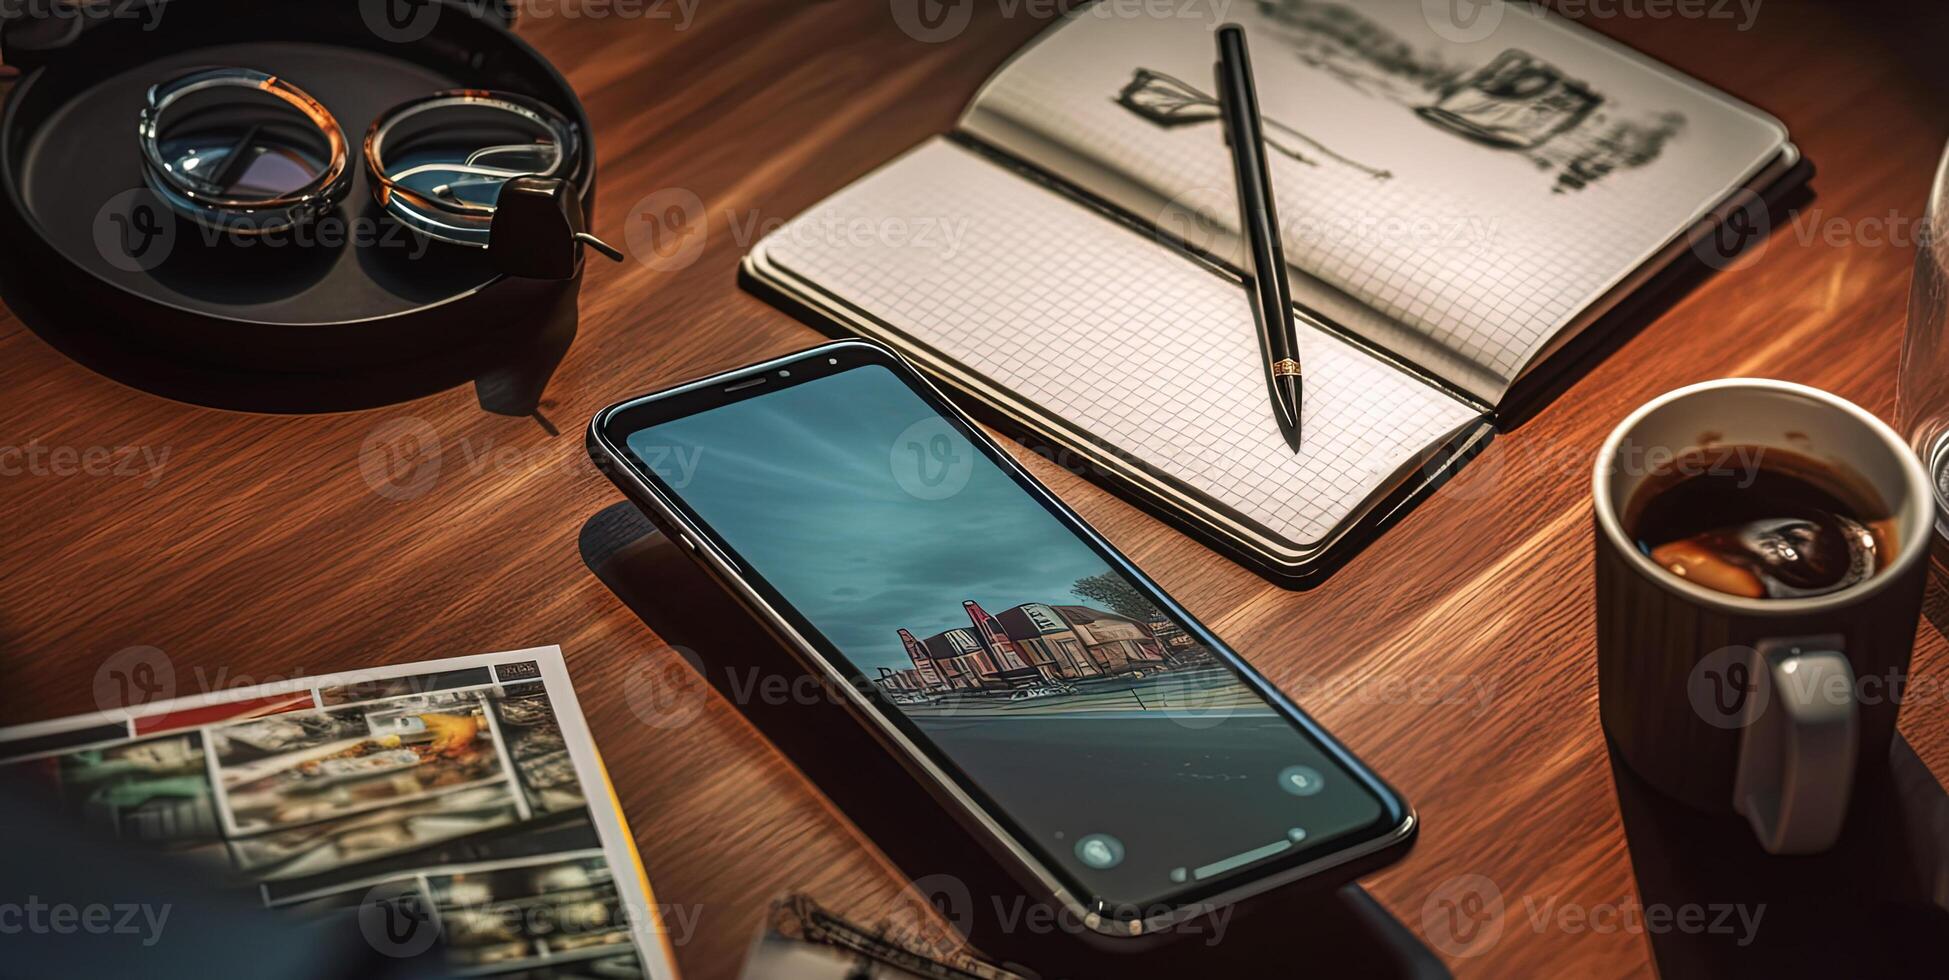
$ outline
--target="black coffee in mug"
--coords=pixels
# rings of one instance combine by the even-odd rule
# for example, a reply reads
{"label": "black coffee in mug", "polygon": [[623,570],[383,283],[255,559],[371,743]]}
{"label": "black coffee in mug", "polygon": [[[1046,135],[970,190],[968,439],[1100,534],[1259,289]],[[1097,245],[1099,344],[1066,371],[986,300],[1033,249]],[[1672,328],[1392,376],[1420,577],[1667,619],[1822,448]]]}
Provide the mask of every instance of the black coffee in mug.
{"label": "black coffee in mug", "polygon": [[1592,477],[1599,702],[1604,730],[1619,758],[1659,791],[1703,810],[1745,816],[1762,848],[1773,854],[1809,854],[1837,842],[1854,793],[1856,772],[1887,765],[1921,607],[1935,513],[1930,478],[1907,441],[1872,414],[1836,395],[1784,381],[1727,379],[1682,388],[1654,399],[1625,418],[1599,449]]}
{"label": "black coffee in mug", "polygon": [[1859,477],[1790,451],[1754,446],[1691,449],[1650,474],[1625,507],[1624,525],[1641,552],[1668,573],[1721,593],[1753,599],[1800,599],[1831,594],[1865,582],[1893,563],[1898,545],[1893,517]]}

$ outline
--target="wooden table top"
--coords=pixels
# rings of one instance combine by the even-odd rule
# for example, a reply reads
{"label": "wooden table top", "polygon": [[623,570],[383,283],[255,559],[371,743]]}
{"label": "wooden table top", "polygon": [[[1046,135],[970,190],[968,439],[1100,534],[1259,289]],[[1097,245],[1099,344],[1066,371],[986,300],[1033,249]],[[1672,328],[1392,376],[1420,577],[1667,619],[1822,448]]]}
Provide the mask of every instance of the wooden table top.
{"label": "wooden table top", "polygon": [[[699,906],[703,915],[676,955],[690,978],[731,978],[772,897],[796,889],[866,921],[897,895],[901,878],[731,706],[718,698],[680,729],[646,727],[625,701],[625,680],[670,650],[588,572],[577,552],[577,531],[619,496],[585,459],[580,430],[594,411],[623,397],[815,343],[820,335],[736,288],[733,270],[752,239],[917,141],[948,129],[981,80],[1044,25],[1038,4],[978,4],[973,23],[951,43],[925,44],[904,34],[883,2],[801,3],[705,2],[693,19],[531,17],[519,32],[558,64],[585,101],[599,133],[601,198],[594,230],[620,243],[632,206],[667,188],[695,193],[709,219],[700,253],[683,268],[591,263],[576,337],[544,392],[540,421],[486,412],[472,384],[369,410],[316,415],[224,411],[148,394],[78,365],[11,314],[0,316],[0,446],[51,451],[135,448],[162,466],[133,474],[9,470],[0,480],[4,721],[23,722],[94,710],[97,666],[124,647],[157,646],[172,660],[179,693],[367,665],[559,643],[663,901]],[[1652,938],[1631,929],[1573,928],[1532,913],[1552,902],[1590,908],[1644,900],[1597,714],[1587,465],[1601,438],[1630,407],[1679,384],[1754,374],[1822,386],[1891,419],[1915,228],[1949,117],[1949,58],[1889,4],[1869,15],[1852,4],[1768,0],[1754,20],[1591,18],[1587,24],[1777,113],[1818,168],[1817,195],[1752,263],[1714,276],[1684,297],[1313,592],[1281,591],[1079,478],[1031,457],[1033,471],[1407,795],[1425,822],[1416,851],[1364,885],[1414,932],[1425,936],[1424,903],[1461,875],[1484,875],[1505,900],[1504,936],[1481,956],[1442,955],[1459,975],[1646,973],[1655,959]],[[423,492],[398,499],[376,493],[361,466],[373,439],[418,419],[437,436],[438,479]],[[1901,730],[1929,771],[1949,767],[1949,707],[1940,698],[1906,707]],[[1917,676],[1943,678],[1949,646],[1926,624],[1914,664]]]}

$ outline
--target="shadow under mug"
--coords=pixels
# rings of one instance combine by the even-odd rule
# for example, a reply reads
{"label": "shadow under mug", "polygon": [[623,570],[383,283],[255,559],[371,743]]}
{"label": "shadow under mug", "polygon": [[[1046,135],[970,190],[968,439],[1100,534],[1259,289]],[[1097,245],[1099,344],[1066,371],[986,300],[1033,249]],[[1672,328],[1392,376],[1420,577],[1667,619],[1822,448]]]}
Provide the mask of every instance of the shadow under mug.
{"label": "shadow under mug", "polygon": [[[1906,442],[1875,416],[1837,396],[1798,384],[1760,379],[1723,379],[1674,390],[1637,409],[1614,430],[1598,454],[1593,477],[1600,712],[1606,734],[1629,767],[1662,792],[1703,810],[1745,815],[1766,851],[1777,854],[1818,852],[1835,842],[1847,809],[1856,770],[1887,759],[1925,587],[1934,508],[1927,477]],[[1719,465],[1758,465],[1769,448],[1821,462],[1878,499],[1895,522],[1896,555],[1876,576],[1842,591],[1809,599],[1749,599],[1711,590],[1667,572],[1642,552],[1624,527],[1625,509],[1648,478],[1692,449],[1756,447],[1758,459],[1704,455]]]}

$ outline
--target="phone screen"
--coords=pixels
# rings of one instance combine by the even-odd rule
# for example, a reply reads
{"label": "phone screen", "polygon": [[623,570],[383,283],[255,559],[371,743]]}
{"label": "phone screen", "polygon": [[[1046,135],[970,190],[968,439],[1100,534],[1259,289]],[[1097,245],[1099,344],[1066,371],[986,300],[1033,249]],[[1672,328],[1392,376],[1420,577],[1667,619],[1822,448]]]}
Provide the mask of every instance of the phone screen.
{"label": "phone screen", "polygon": [[627,449],[806,634],[940,765],[1099,911],[1188,902],[1278,865],[1303,863],[1357,836],[1371,838],[1400,822],[1373,787],[1245,678],[1216,640],[1033,493],[963,429],[885,365],[866,364],[627,432]]}

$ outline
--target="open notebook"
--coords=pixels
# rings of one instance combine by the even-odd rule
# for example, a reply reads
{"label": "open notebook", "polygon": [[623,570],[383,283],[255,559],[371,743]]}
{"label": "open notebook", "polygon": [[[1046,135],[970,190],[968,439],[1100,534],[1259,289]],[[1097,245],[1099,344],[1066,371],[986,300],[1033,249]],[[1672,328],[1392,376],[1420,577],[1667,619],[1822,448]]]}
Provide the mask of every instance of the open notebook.
{"label": "open notebook", "polygon": [[954,135],[926,141],[758,242],[743,266],[747,285],[822,323],[889,343],[1014,429],[1281,583],[1307,585],[1371,529],[1439,480],[1489,437],[1499,407],[1556,351],[1683,252],[1692,234],[1743,191],[1764,191],[1803,171],[1778,121],[1569,23],[1525,11],[1476,44],[1443,42],[1414,3],[1263,2],[1231,11],[1250,34],[1307,375],[1302,452],[1293,454],[1272,419],[1250,299],[1240,284],[1235,190],[1212,96],[1212,23],[1074,14],[999,71],[975,99]]}

